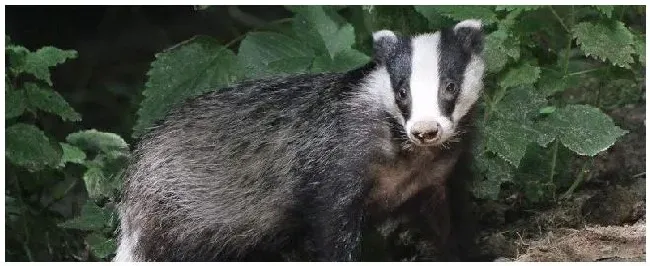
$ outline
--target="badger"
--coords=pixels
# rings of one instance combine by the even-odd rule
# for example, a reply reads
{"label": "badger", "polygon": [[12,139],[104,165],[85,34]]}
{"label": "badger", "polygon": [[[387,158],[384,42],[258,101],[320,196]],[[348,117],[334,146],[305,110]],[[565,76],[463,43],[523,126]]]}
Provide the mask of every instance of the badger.
{"label": "badger", "polygon": [[361,260],[359,249],[366,229],[398,217],[421,232],[421,237],[433,244],[443,260],[462,260],[464,251],[471,243],[471,219],[466,202],[468,197],[467,183],[470,178],[472,114],[483,87],[484,62],[482,58],[483,40],[482,26],[480,20],[466,20],[436,32],[405,37],[390,30],[373,32],[373,59],[366,65],[344,73],[303,74],[249,81],[192,98],[175,108],[139,141],[124,178],[123,193],[119,208],[120,223],[116,261],[276,261],[280,260],[341,261]]}

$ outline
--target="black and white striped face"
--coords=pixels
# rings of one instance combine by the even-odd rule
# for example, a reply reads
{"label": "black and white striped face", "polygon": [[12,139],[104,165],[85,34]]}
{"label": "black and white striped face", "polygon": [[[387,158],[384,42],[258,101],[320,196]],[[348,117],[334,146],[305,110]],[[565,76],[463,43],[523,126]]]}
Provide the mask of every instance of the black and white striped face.
{"label": "black and white striped face", "polygon": [[381,66],[376,75],[383,75],[386,85],[389,79],[392,97],[385,96],[384,102],[391,98],[395,102],[386,106],[393,109],[393,113],[402,117],[402,123],[410,141],[420,146],[440,145],[450,140],[457,134],[456,129],[459,122],[468,112],[479,96],[482,89],[482,78],[484,71],[484,64],[481,56],[482,50],[482,32],[480,20],[466,20],[459,23],[452,28],[444,29],[438,32],[410,37],[397,36],[392,31],[384,30],[373,33],[375,54],[374,59]]}

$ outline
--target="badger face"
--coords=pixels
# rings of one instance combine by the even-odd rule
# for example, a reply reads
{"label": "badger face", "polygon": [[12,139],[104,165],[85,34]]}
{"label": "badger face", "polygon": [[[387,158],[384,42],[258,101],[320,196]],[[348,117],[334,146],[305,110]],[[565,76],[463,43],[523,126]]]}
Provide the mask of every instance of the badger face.
{"label": "badger face", "polygon": [[410,37],[397,36],[392,31],[384,30],[373,33],[375,55],[374,59],[382,71],[377,75],[384,75],[385,82],[390,84],[390,93],[394,104],[390,106],[395,114],[401,116],[403,129],[411,142],[419,146],[433,146],[443,144],[458,135],[457,128],[460,121],[468,112],[479,96],[482,89],[482,78],[484,71],[484,65],[481,54],[483,45],[481,23],[476,20],[465,20],[450,28],[444,29],[438,32]]}

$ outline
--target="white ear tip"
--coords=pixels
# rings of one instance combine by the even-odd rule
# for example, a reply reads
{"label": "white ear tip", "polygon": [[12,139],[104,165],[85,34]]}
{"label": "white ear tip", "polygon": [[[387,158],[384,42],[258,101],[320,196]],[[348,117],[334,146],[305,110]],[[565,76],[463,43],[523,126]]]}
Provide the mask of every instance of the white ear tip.
{"label": "white ear tip", "polygon": [[396,36],[394,32],[389,30],[381,30],[373,33],[373,40],[377,41],[378,40],[384,37],[395,38],[396,38]]}
{"label": "white ear tip", "polygon": [[460,28],[470,28],[481,29],[482,27],[482,23],[480,20],[474,19],[469,19],[459,22],[454,28],[454,30],[456,30]]}

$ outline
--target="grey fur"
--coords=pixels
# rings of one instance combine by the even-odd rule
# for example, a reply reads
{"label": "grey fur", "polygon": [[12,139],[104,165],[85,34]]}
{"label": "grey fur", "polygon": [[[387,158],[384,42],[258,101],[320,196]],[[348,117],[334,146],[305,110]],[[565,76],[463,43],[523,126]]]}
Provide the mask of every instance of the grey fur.
{"label": "grey fur", "polygon": [[352,260],[365,224],[379,224],[387,217],[405,215],[424,225],[439,247],[451,246],[450,228],[459,226],[448,202],[458,196],[448,194],[456,185],[449,177],[470,166],[456,163],[463,158],[468,158],[471,114],[459,121],[457,137],[445,145],[424,147],[411,145],[404,131],[404,120],[393,97],[394,92],[384,64],[376,60],[366,66],[346,73],[302,75],[244,83],[220,92],[211,92],[190,100],[175,109],[141,140],[126,175],[120,214],[121,220],[120,243],[116,260],[197,261],[298,259],[303,260]]}

